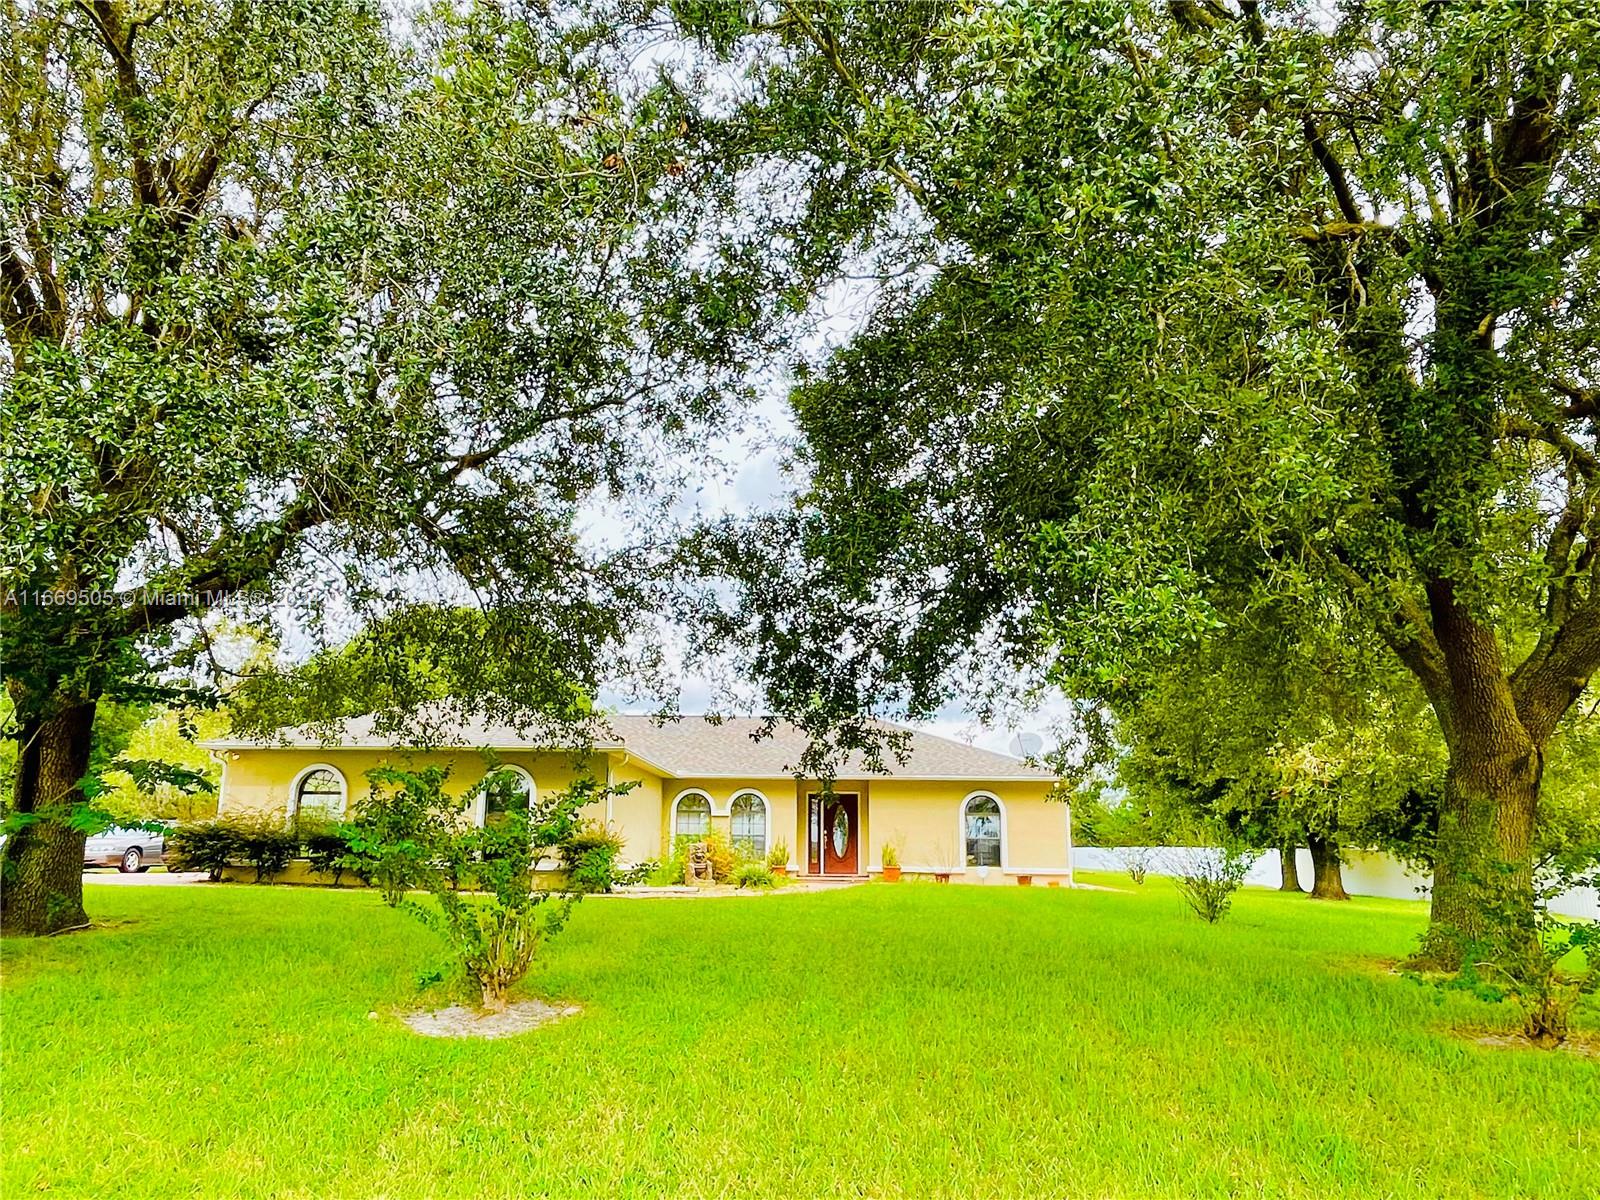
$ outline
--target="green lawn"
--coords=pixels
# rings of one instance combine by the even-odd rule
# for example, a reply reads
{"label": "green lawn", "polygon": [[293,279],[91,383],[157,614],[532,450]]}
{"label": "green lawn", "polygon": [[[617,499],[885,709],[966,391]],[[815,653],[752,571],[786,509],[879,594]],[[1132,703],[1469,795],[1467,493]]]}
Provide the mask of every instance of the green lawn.
{"label": "green lawn", "polygon": [[417,1003],[417,971],[437,960],[433,937],[369,893],[236,886],[90,889],[90,909],[109,929],[4,946],[2,1194],[83,1196],[1027,1196],[1594,1197],[1600,1172],[1600,1059],[1478,1047],[1451,1036],[1451,1025],[1512,1021],[1510,1012],[1379,973],[1369,960],[1405,953],[1422,923],[1420,905],[1380,900],[1333,906],[1252,890],[1216,929],[1190,918],[1164,883],[1126,894],[902,885],[755,898],[585,901],[531,988],[584,1005],[582,1016],[505,1042],[436,1041],[413,1035],[391,1013]]}

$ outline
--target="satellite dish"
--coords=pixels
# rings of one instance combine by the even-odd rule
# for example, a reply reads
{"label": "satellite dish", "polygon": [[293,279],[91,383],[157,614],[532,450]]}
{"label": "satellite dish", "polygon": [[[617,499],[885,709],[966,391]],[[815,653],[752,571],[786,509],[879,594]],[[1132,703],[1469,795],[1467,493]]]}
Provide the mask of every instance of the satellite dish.
{"label": "satellite dish", "polygon": [[1035,758],[1042,752],[1045,746],[1045,738],[1037,732],[1028,731],[1017,734],[1011,740],[1009,749],[1014,756],[1021,758]]}

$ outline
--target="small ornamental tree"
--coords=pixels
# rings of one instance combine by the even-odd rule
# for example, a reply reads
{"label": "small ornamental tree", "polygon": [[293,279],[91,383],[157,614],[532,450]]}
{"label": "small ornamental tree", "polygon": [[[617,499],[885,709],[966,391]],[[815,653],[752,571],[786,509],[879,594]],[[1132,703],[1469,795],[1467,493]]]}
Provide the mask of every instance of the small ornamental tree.
{"label": "small ornamental tree", "polygon": [[1468,988],[1488,1000],[1509,999],[1521,1013],[1521,1034],[1540,1048],[1554,1048],[1568,1039],[1573,1011],[1600,992],[1600,922],[1563,916],[1550,910],[1551,900],[1576,888],[1600,886],[1600,859],[1593,852],[1554,859],[1541,865],[1536,871],[1536,902],[1530,913],[1521,903],[1513,880],[1490,877],[1474,881],[1480,907],[1497,918],[1487,926],[1491,933],[1467,941],[1458,949],[1464,964],[1460,979],[1446,981],[1448,986]]}
{"label": "small ornamental tree", "polygon": [[408,891],[429,886],[448,860],[448,844],[454,839],[469,798],[452,798],[442,790],[450,772],[444,768],[430,765],[417,769],[384,766],[367,771],[370,793],[356,805],[354,816],[342,830],[348,848],[342,864],[381,889],[385,904],[399,906]]}
{"label": "small ornamental tree", "polygon": [[1135,846],[1119,849],[1118,856],[1131,880],[1134,884],[1142,886],[1153,863],[1154,851],[1151,847]]}
{"label": "small ornamental tree", "polygon": [[[627,789],[610,788],[583,777],[564,790],[541,793],[525,808],[509,809],[501,820],[482,829],[450,829],[434,845],[441,856],[471,858],[473,891],[454,887],[443,870],[426,871],[421,879],[432,900],[406,900],[401,907],[444,937],[456,966],[477,986],[484,1009],[494,1012],[506,1008],[508,990],[530,972],[543,942],[563,929],[576,902],[595,879],[571,880],[560,886],[536,886],[533,867],[569,847],[584,828],[578,812],[587,805]],[[422,787],[432,787],[435,777],[418,778]]]}

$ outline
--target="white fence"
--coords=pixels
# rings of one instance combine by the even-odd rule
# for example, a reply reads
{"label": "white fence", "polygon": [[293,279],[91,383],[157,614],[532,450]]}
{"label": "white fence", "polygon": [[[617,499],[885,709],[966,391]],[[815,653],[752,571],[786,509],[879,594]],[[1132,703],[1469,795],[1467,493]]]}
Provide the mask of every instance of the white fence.
{"label": "white fence", "polygon": [[[1414,872],[1392,856],[1376,852],[1350,851],[1343,855],[1342,874],[1345,888],[1350,894],[1401,899],[1426,899],[1431,882],[1431,877]],[[1578,888],[1565,893],[1551,902],[1551,910],[1570,916],[1600,919],[1600,892],[1593,888]],[[1073,862],[1075,870],[1125,872],[1122,848],[1074,847]],[[1267,851],[1254,863],[1245,879],[1247,885],[1277,888],[1281,881],[1278,851]],[[1151,874],[1171,875],[1171,860],[1185,851],[1177,847],[1149,847]],[[1296,858],[1302,886],[1309,890],[1312,878],[1312,864],[1308,850],[1299,849]]]}

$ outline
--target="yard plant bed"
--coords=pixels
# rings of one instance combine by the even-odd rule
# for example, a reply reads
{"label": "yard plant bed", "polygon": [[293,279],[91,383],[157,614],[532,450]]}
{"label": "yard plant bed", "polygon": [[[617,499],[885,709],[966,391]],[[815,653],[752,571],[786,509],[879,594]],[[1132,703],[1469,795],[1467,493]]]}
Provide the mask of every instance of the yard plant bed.
{"label": "yard plant bed", "polygon": [[4,944],[4,1115],[0,1194],[289,1197],[891,1196],[1274,1197],[1384,1196],[1591,1197],[1600,1168],[1600,1068],[1586,1056],[1479,1046],[1455,1030],[1515,1027],[1511,1011],[1351,964],[1405,955],[1426,920],[1418,903],[1361,900],[1335,906],[1248,888],[1221,926],[1203,927],[1163,881],[1125,892],[940,886],[918,883],[792,896],[785,904],[585,902],[516,998],[544,997],[583,1010],[522,1037],[428,1038],[368,1014],[443,1007],[454,997],[416,981],[441,955],[431,934],[369,892],[230,886],[91,889],[90,910],[109,925],[82,934]]}

